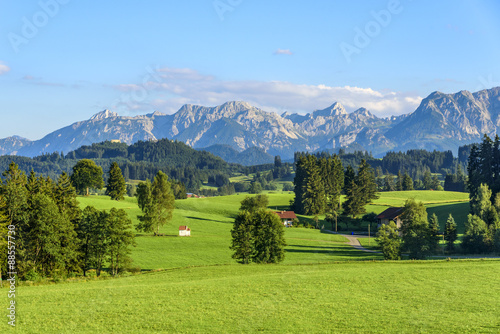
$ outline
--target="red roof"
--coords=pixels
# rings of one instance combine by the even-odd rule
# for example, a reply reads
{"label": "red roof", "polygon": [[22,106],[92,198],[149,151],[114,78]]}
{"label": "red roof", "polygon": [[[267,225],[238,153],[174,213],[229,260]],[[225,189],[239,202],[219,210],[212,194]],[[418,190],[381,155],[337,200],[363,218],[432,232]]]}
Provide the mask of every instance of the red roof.
{"label": "red roof", "polygon": [[380,219],[386,219],[390,220],[395,219],[400,216],[403,212],[404,207],[392,207],[387,209],[381,213],[375,218]]}
{"label": "red roof", "polygon": [[186,230],[190,231],[190,229],[186,226],[181,226],[180,225],[179,230]]}
{"label": "red roof", "polygon": [[297,218],[294,212],[292,211],[276,211],[278,212],[274,212],[282,219],[293,219]]}

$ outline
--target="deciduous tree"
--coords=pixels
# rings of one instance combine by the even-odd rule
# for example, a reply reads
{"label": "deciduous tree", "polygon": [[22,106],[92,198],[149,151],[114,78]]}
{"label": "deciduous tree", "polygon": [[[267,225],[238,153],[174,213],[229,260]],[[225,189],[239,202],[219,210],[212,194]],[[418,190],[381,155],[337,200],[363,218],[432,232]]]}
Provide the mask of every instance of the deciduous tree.
{"label": "deciduous tree", "polygon": [[155,236],[159,234],[159,228],[169,222],[172,218],[175,200],[168,177],[162,171],[158,171],[151,186],[148,182],[140,184],[137,191],[138,203],[144,215],[138,217],[140,221],[136,228],[145,232],[154,232]]}
{"label": "deciduous tree", "polygon": [[96,165],[94,161],[87,159],[81,159],[73,168],[73,172],[71,176],[71,180],[77,191],[81,194],[89,195],[89,188],[101,189],[104,185],[102,168]]}
{"label": "deciduous tree", "polygon": [[376,235],[376,240],[380,247],[385,259],[388,260],[397,260],[401,259],[401,239],[395,223],[392,221],[388,224],[383,224],[379,229]]}

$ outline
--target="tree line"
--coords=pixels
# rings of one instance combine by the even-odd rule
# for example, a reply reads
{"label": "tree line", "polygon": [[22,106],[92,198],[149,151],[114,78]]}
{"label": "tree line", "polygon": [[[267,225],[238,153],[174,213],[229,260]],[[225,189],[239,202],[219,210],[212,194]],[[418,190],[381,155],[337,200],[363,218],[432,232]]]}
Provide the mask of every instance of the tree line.
{"label": "tree line", "polygon": [[[129,246],[134,245],[134,235],[130,231],[132,224],[124,210],[101,211],[89,206],[82,210],[78,206],[76,198],[77,192],[71,181],[71,177],[64,172],[54,181],[49,177],[41,176],[32,171],[27,176],[15,163],[11,163],[4,173],[0,186],[0,226],[15,226],[16,254],[15,258],[17,271],[20,278],[31,279],[42,276],[56,277],[83,271],[84,276],[89,268],[95,268],[98,276],[104,266],[108,266],[111,273],[115,275],[128,268],[131,262]],[[1,268],[6,268],[7,263],[4,256],[7,252],[4,247],[0,252]]]}
{"label": "tree line", "polygon": [[[338,155],[319,157],[315,155],[304,154],[299,157],[296,163],[296,173],[294,181],[295,187],[294,189],[295,197],[291,206],[293,210],[300,214],[311,215],[316,215],[326,213],[337,216],[342,207],[344,215],[355,217],[361,214],[365,213],[365,205],[378,198],[374,172],[371,166],[363,159],[360,162],[357,173],[349,164],[345,170]],[[340,197],[343,192],[346,196],[346,200],[341,205],[340,201]]]}

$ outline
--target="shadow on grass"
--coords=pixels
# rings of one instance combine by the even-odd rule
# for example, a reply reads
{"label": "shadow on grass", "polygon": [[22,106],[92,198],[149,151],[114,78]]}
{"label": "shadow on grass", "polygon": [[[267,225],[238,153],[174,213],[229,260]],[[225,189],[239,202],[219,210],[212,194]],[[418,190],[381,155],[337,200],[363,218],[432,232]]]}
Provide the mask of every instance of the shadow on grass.
{"label": "shadow on grass", "polygon": [[360,258],[358,257],[366,258],[370,258],[376,254],[361,251],[353,248],[349,246],[340,246],[324,247],[324,249],[316,249],[321,247],[312,246],[314,247],[306,246],[299,246],[295,245],[291,247],[299,247],[302,249],[286,248],[285,251],[291,253],[316,254],[327,254],[333,257],[345,257]]}
{"label": "shadow on grass", "polygon": [[208,221],[222,223],[229,223],[227,222],[226,222],[218,220],[204,218],[189,216],[185,216],[185,218],[195,220]]}
{"label": "shadow on grass", "polygon": [[307,248],[324,249],[330,249],[334,247],[330,246],[315,246],[299,245],[289,245],[290,247]]}

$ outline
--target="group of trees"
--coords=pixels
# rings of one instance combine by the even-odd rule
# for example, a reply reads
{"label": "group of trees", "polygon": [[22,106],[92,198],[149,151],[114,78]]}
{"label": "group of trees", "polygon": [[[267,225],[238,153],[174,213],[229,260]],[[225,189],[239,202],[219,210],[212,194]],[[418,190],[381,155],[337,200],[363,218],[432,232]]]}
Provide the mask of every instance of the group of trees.
{"label": "group of trees", "polygon": [[432,176],[428,169],[424,171],[422,180],[419,179],[413,180],[411,176],[405,171],[404,173],[398,172],[396,176],[389,174],[382,176],[383,175],[380,168],[377,168],[376,172],[378,188],[382,191],[399,191],[422,190],[443,190],[437,175]]}
{"label": "group of trees", "polygon": [[234,251],[232,257],[242,263],[247,264],[251,262],[260,263],[277,263],[284,260],[286,243],[284,237],[284,227],[278,215],[272,211],[266,209],[268,204],[268,200],[267,195],[258,195],[251,198],[247,197],[241,203],[240,211],[237,216],[231,231],[232,241],[230,249]]}
{"label": "group of trees", "polygon": [[295,212],[308,215],[315,215],[339,210],[340,195],[344,185],[344,172],[342,164],[338,156],[333,156],[318,158],[314,155],[305,154],[299,157],[296,163],[296,173],[294,181],[295,189],[295,198],[292,205]]}
{"label": "group of trees", "polygon": [[[32,278],[38,276],[53,276],[82,271],[85,273],[89,268],[96,268],[99,273],[103,265],[109,264],[113,275],[127,267],[130,261],[128,247],[133,244],[133,235],[127,231],[132,224],[123,210],[99,211],[91,207],[80,211],[76,198],[76,190],[67,174],[63,173],[54,181],[49,177],[38,176],[33,170],[27,177],[15,163],[11,163],[6,171],[2,174],[3,178],[0,184],[0,230],[7,225],[14,227],[16,247],[16,268],[20,278]],[[5,268],[5,258],[1,257],[1,267]],[[6,249],[1,249],[0,254],[7,254]]]}
{"label": "group of trees", "polygon": [[345,171],[338,156],[329,156],[319,157],[307,154],[299,156],[296,164],[295,189],[295,198],[292,205],[294,210],[299,214],[314,215],[328,213],[328,220],[333,221],[333,217],[337,217],[341,207],[340,202],[340,198],[342,191],[346,194],[346,199],[342,205],[343,215],[355,217],[366,212],[365,205],[378,198],[374,172],[370,165],[363,158],[357,168],[357,172],[349,165]]}
{"label": "group of trees", "polygon": [[[402,223],[399,230],[394,222],[382,225],[377,232],[377,241],[386,259],[396,260],[401,259],[401,252],[407,252],[410,259],[423,259],[432,254],[437,252],[439,241],[439,224],[437,216],[434,214],[428,219],[426,209],[422,202],[418,202],[413,199],[408,199],[405,203],[401,217]],[[454,249],[454,243],[457,238],[457,234],[456,225],[453,218],[450,214],[446,224],[445,233],[445,238],[447,242],[447,248],[451,253]]]}
{"label": "group of trees", "polygon": [[[401,217],[402,223],[399,231],[393,221],[387,225],[382,225],[377,232],[377,240],[386,259],[401,259],[401,252],[408,252],[410,259],[422,259],[437,252],[440,232],[437,216],[433,214],[428,220],[426,210],[423,204],[412,199],[408,199],[405,204]],[[495,206],[490,201],[491,192],[487,186],[483,184],[479,187],[477,198],[472,208],[472,213],[468,215],[465,225],[465,230],[460,249],[464,254],[476,254],[494,252],[500,252],[500,225]],[[443,237],[446,242],[445,249],[449,254],[457,251],[455,243],[458,237],[457,230],[457,225],[451,213],[444,226]]]}
{"label": "group of trees", "polygon": [[500,137],[497,135],[493,140],[485,134],[480,144],[471,146],[468,162],[468,184],[470,203],[470,214],[466,223],[466,228],[462,244],[462,247],[472,253],[480,253],[495,250],[500,252],[500,220],[499,216],[500,210]]}
{"label": "group of trees", "polygon": [[373,200],[378,198],[377,189],[374,173],[372,168],[365,160],[361,160],[357,174],[354,171],[352,167],[348,166],[345,173],[344,184],[345,182],[344,189],[346,196],[346,200],[343,204],[343,214],[352,216],[353,218],[361,214],[366,213],[365,206]]}

